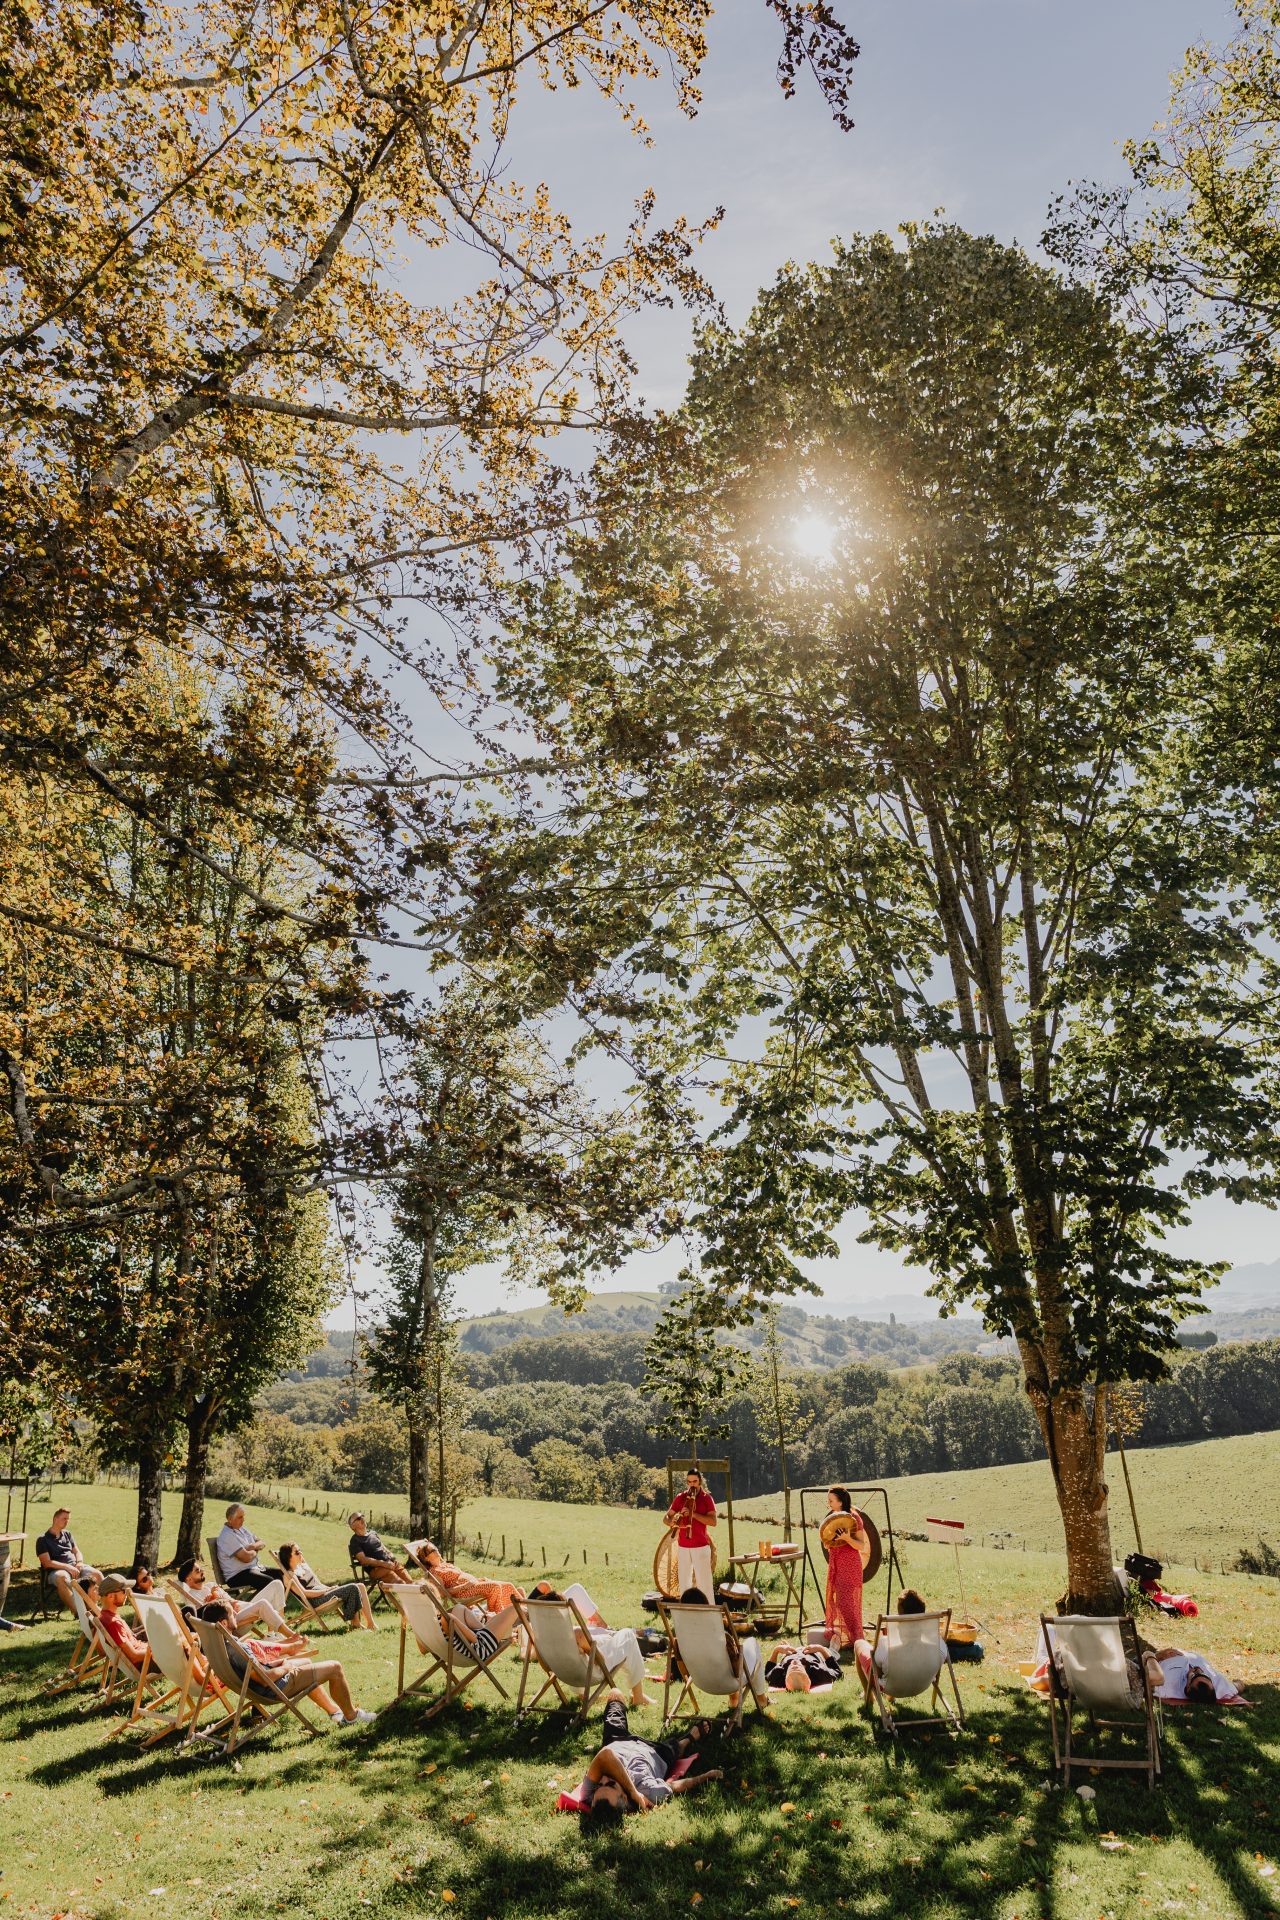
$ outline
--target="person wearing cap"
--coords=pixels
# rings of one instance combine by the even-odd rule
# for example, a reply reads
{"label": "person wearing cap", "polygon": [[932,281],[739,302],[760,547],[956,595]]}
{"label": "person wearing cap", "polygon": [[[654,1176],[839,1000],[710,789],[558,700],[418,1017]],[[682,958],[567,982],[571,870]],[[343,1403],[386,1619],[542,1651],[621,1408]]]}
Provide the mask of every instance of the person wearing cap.
{"label": "person wearing cap", "polygon": [[413,1576],[398,1562],[377,1533],[368,1527],[363,1513],[356,1511],[350,1514],[348,1522],[350,1528],[349,1557],[354,1567],[358,1568],[366,1577],[383,1585],[402,1584],[414,1584]]}
{"label": "person wearing cap", "polygon": [[694,1466],[686,1473],[686,1489],[672,1504],[665,1517],[665,1525],[677,1528],[677,1552],[678,1584],[681,1589],[698,1587],[708,1601],[714,1601],[714,1588],[710,1529],[716,1526],[718,1518],[714,1501],[705,1489],[702,1473]]}
{"label": "person wearing cap", "polygon": [[53,1583],[63,1604],[70,1609],[72,1603],[60,1586],[63,1579],[71,1580],[84,1588],[101,1579],[101,1572],[84,1561],[69,1528],[70,1511],[62,1507],[53,1513],[49,1529],[36,1540],[36,1552],[39,1565],[53,1577]]}
{"label": "person wearing cap", "polygon": [[98,1597],[100,1623],[107,1636],[126,1656],[135,1667],[141,1664],[148,1651],[144,1636],[133,1628],[123,1616],[123,1609],[132,1596],[133,1588],[127,1576],[111,1574],[101,1580]]}
{"label": "person wearing cap", "polygon": [[[281,1697],[295,1699],[304,1695],[340,1726],[372,1723],[376,1715],[355,1705],[342,1664],[337,1660],[309,1661],[287,1656],[271,1663],[272,1682]],[[246,1654],[231,1633],[225,1639],[228,1662],[238,1678],[243,1679],[248,1667]],[[199,1618],[204,1621],[231,1628],[231,1611],[224,1601],[214,1601],[200,1610]]]}
{"label": "person wearing cap", "polygon": [[257,1557],[264,1544],[245,1523],[244,1507],[235,1501],[226,1508],[225,1523],[216,1540],[218,1568],[226,1588],[233,1590],[242,1588],[258,1592],[272,1584],[280,1585],[278,1577],[262,1567]]}

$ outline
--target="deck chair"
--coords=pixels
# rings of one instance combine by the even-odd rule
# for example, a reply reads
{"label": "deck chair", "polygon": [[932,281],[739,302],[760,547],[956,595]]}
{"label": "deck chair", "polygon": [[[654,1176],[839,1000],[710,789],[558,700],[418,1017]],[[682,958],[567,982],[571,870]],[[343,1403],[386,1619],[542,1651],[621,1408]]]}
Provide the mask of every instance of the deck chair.
{"label": "deck chair", "polygon": [[79,1636],[73,1655],[64,1671],[48,1684],[44,1692],[50,1697],[69,1691],[86,1682],[95,1680],[102,1686],[109,1662],[97,1630],[96,1618],[85,1595],[76,1583],[70,1582],[69,1592]]}
{"label": "deck chair", "polygon": [[[354,1536],[349,1543],[349,1561],[352,1577],[365,1587],[369,1600],[371,1611],[376,1611],[380,1605],[395,1611],[394,1603],[391,1596],[393,1589],[385,1583],[368,1577],[367,1571],[355,1557]],[[415,1556],[410,1555],[415,1565],[420,1565]]]}
{"label": "deck chair", "polygon": [[[148,1734],[141,1744],[145,1750],[173,1732],[188,1731],[188,1739],[213,1736],[229,1723],[226,1696],[220,1687],[198,1685],[194,1674],[198,1648],[172,1597],[137,1595],[134,1603],[147,1637],[152,1666],[169,1684],[168,1694],[144,1700],[140,1691],[124,1726],[143,1725]],[[217,1709],[221,1717],[217,1728],[197,1729],[198,1713],[208,1706]]]}
{"label": "deck chair", "polygon": [[307,1592],[294,1573],[286,1570],[278,1554],[271,1555],[278,1567],[285,1590],[286,1604],[290,1596],[298,1601],[304,1620],[309,1624],[330,1631],[335,1623],[325,1617],[336,1609],[341,1610],[341,1601],[336,1593],[317,1603]]}
{"label": "deck chair", "polygon": [[[1048,1654],[1049,1704],[1055,1768],[1068,1788],[1072,1767],[1145,1771],[1149,1789],[1162,1777],[1161,1728],[1160,1712],[1131,1621],[1126,1616],[1041,1616],[1041,1629]],[[1075,1751],[1075,1715],[1083,1710],[1092,1736],[1107,1728],[1127,1728],[1142,1735],[1146,1751],[1140,1756],[1084,1755]]]}
{"label": "deck chair", "polygon": [[[728,1732],[738,1731],[742,1723],[747,1695],[751,1691],[759,1711],[764,1707],[751,1685],[727,1610],[716,1606],[660,1601],[658,1611],[669,1640],[669,1652],[664,1683],[663,1727],[678,1717],[688,1701],[687,1713],[698,1714],[697,1691],[724,1697],[737,1693],[737,1704],[731,1714]],[[678,1689],[674,1707],[669,1704],[673,1687]]]}
{"label": "deck chair", "polygon": [[[233,1706],[224,1728],[223,1755],[233,1754],[254,1732],[262,1730],[291,1713],[311,1737],[320,1731],[303,1712],[301,1700],[288,1697],[282,1690],[280,1678],[255,1658],[249,1646],[235,1639],[221,1623],[195,1619],[195,1632],[208,1669],[198,1697],[194,1718],[198,1718],[210,1689],[210,1676],[219,1680]],[[232,1663],[229,1649],[232,1644],[245,1668],[241,1674]],[[246,1731],[242,1725],[246,1712],[252,1716],[252,1723]]]}
{"label": "deck chair", "polygon": [[[934,1613],[879,1615],[872,1638],[870,1658],[858,1667],[866,1706],[875,1708],[882,1729],[895,1737],[905,1728],[946,1724],[958,1731],[965,1725],[964,1711],[952,1665],[943,1648],[951,1622],[951,1608]],[[928,1692],[927,1711],[908,1720],[895,1711],[899,1701],[915,1699]],[[944,1677],[950,1682],[955,1707],[945,1697],[942,1685]],[[886,1661],[882,1673],[876,1658],[877,1647],[883,1651]]]}
{"label": "deck chair", "polygon": [[[511,1644],[510,1638],[501,1642],[491,1660],[476,1659],[462,1640],[450,1631],[449,1618],[453,1603],[438,1589],[428,1584],[423,1588],[400,1584],[388,1590],[391,1601],[402,1615],[399,1690],[391,1706],[408,1693],[420,1691],[437,1673],[444,1673],[444,1690],[428,1709],[427,1718],[433,1717],[482,1675],[489,1680],[505,1700],[511,1697],[493,1670],[494,1663]],[[407,1633],[412,1632],[420,1653],[434,1663],[408,1687],[404,1682]]]}
{"label": "deck chair", "polygon": [[[526,1712],[535,1709],[549,1692],[557,1697],[548,1703],[548,1711],[560,1707],[575,1713],[579,1723],[584,1724],[595,1701],[612,1685],[612,1676],[597,1645],[592,1641],[581,1612],[573,1600],[529,1599],[515,1599],[513,1603],[527,1643],[516,1707],[517,1720]],[[531,1668],[535,1659],[545,1677],[536,1694],[525,1703]],[[575,1636],[578,1631],[587,1636],[590,1651],[584,1653]]]}

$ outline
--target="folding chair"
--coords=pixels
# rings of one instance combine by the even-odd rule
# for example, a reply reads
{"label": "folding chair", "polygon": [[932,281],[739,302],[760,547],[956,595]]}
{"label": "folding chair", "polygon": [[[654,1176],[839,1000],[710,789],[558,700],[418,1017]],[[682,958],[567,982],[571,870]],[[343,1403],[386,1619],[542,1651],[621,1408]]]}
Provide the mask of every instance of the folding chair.
{"label": "folding chair", "polygon": [[[228,1702],[220,1686],[199,1687],[194,1676],[198,1649],[175,1602],[170,1597],[135,1595],[134,1604],[146,1633],[151,1663],[171,1688],[166,1695],[145,1700],[140,1689],[129,1717],[116,1731],[141,1723],[150,1729],[141,1746],[147,1749],[172,1732],[188,1731],[188,1739],[213,1737],[229,1724]],[[197,1729],[198,1715],[206,1706],[218,1708],[221,1718],[216,1728]]]}
{"label": "folding chair", "polygon": [[335,1593],[318,1603],[312,1599],[295,1574],[285,1568],[278,1554],[271,1555],[280,1570],[280,1575],[284,1585],[286,1602],[291,1597],[298,1601],[303,1617],[308,1623],[330,1631],[335,1623],[323,1617],[335,1609],[341,1609],[341,1598]]}
{"label": "folding chair", "polygon": [[[1041,1628],[1048,1656],[1050,1718],[1055,1768],[1069,1787],[1072,1767],[1145,1771],[1149,1790],[1162,1775],[1160,1708],[1142,1656],[1133,1622],[1125,1616],[1041,1616]],[[1084,1710],[1093,1737],[1106,1728],[1141,1732],[1145,1743],[1144,1756],[1083,1755],[1074,1751],[1075,1711]]]}
{"label": "folding chair", "polygon": [[[726,1609],[710,1605],[660,1601],[657,1608],[670,1642],[664,1686],[663,1726],[678,1717],[687,1700],[691,1715],[699,1712],[696,1688],[705,1693],[725,1697],[737,1695],[737,1705],[732,1711],[728,1731],[736,1732],[742,1724],[747,1693],[751,1691],[758,1710],[764,1711],[764,1705],[754,1688],[743,1661],[741,1648]],[[679,1689],[674,1707],[669,1704],[672,1689],[678,1683]]]}
{"label": "folding chair", "polygon": [[92,1614],[87,1598],[76,1583],[69,1582],[68,1589],[80,1638],[72,1658],[61,1675],[46,1686],[45,1691],[50,1697],[72,1690],[84,1682],[95,1679],[102,1683],[106,1672],[108,1662],[97,1632],[96,1615]]}
{"label": "folding chair", "polygon": [[[255,1657],[250,1647],[234,1638],[221,1623],[195,1619],[195,1630],[207,1670],[195,1710],[197,1719],[209,1689],[209,1678],[216,1678],[234,1704],[225,1726],[226,1737],[222,1744],[223,1755],[230,1755],[255,1732],[262,1730],[291,1713],[311,1737],[320,1731],[302,1711],[300,1701],[283,1692],[284,1677],[275,1674]],[[242,1719],[247,1710],[256,1717],[247,1732],[242,1730]],[[244,1670],[238,1672],[229,1652],[233,1645]]]}
{"label": "folding chair", "polygon": [[[482,1675],[490,1681],[505,1700],[511,1697],[493,1670],[494,1663],[511,1644],[510,1638],[501,1642],[488,1661],[474,1657],[466,1643],[452,1632],[449,1623],[453,1603],[437,1589],[398,1585],[390,1589],[390,1598],[402,1616],[399,1691],[390,1706],[408,1693],[419,1691],[437,1672],[444,1672],[444,1692],[429,1707],[427,1717],[433,1717]],[[410,1687],[403,1684],[407,1632],[412,1631],[420,1652],[434,1663]]]}
{"label": "folding chair", "polygon": [[[601,1652],[593,1640],[577,1604],[572,1600],[520,1599],[513,1600],[527,1642],[516,1708],[517,1719],[536,1708],[550,1691],[558,1697],[547,1708],[575,1711],[579,1722],[584,1724],[595,1701],[611,1686],[612,1677]],[[525,1699],[532,1662],[536,1659],[546,1677],[536,1694],[526,1703]],[[579,1631],[586,1636],[590,1651],[584,1653],[575,1636]]]}
{"label": "folding chair", "polygon": [[[945,1639],[951,1623],[951,1608],[936,1613],[879,1615],[866,1664],[858,1660],[865,1704],[876,1708],[882,1729],[895,1737],[905,1728],[947,1725],[959,1731],[966,1722],[953,1668],[945,1650]],[[898,1701],[915,1699],[928,1691],[928,1711],[907,1721],[895,1712]],[[944,1673],[950,1681],[955,1707],[944,1697],[941,1684]],[[884,1653],[883,1671],[877,1657],[877,1649]]]}
{"label": "folding chair", "polygon": [[[368,1597],[371,1611],[376,1611],[379,1605],[395,1610],[391,1596],[393,1589],[382,1582],[368,1577],[367,1571],[355,1557],[354,1535],[349,1545],[349,1559],[352,1577],[365,1587]],[[417,1565],[416,1556],[410,1555]]]}

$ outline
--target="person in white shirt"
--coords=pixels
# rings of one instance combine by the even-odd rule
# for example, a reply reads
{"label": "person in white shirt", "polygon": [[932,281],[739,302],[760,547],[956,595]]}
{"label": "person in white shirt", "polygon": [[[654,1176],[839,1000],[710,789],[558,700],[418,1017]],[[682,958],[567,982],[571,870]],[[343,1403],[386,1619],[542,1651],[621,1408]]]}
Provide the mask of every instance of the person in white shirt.
{"label": "person in white shirt", "polygon": [[575,1626],[575,1639],[584,1653],[589,1650],[587,1639],[596,1646],[611,1676],[621,1672],[631,1689],[630,1706],[653,1705],[653,1700],[644,1693],[645,1661],[635,1632],[632,1628],[613,1629],[608,1626],[584,1586],[575,1582],[561,1593],[544,1580],[533,1587],[529,1598],[572,1601],[586,1624],[586,1636]]}
{"label": "person in white shirt", "polygon": [[285,1633],[290,1640],[300,1640],[287,1626],[284,1618],[285,1590],[283,1582],[278,1579],[247,1597],[236,1596],[217,1584],[208,1574],[198,1559],[183,1561],[177,1570],[180,1591],[190,1605],[197,1609],[217,1601],[225,1602],[230,1611],[234,1630],[238,1633],[245,1627],[256,1623],[271,1632]]}
{"label": "person in white shirt", "polygon": [[1203,1656],[1173,1647],[1167,1647],[1145,1655],[1155,1695],[1162,1700],[1185,1701],[1191,1704],[1209,1704],[1226,1701],[1243,1706],[1253,1706],[1253,1702],[1244,1699],[1232,1681]]}
{"label": "person in white shirt", "polygon": [[260,1565],[257,1555],[264,1545],[245,1523],[245,1514],[242,1504],[234,1503],[226,1508],[226,1519],[216,1541],[218,1566],[214,1571],[220,1575],[225,1586],[232,1590],[243,1588],[258,1592],[273,1584],[280,1585],[278,1578]]}

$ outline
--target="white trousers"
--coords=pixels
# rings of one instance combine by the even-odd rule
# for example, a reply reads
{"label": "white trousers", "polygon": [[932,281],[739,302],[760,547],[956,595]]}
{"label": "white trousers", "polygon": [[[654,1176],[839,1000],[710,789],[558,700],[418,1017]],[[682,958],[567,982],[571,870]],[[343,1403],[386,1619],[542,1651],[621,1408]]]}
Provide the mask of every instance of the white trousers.
{"label": "white trousers", "polygon": [[633,1689],[643,1685],[645,1677],[645,1662],[633,1629],[597,1629],[592,1632],[592,1638],[612,1676],[621,1670],[628,1686]]}
{"label": "white trousers", "polygon": [[752,1635],[740,1641],[740,1651],[743,1671],[754,1695],[761,1701],[767,1701],[768,1689],[764,1674],[764,1661],[760,1641]]}
{"label": "white trousers", "polygon": [[236,1628],[256,1622],[275,1632],[284,1627],[285,1590],[282,1580],[273,1580],[242,1603],[233,1595]]}
{"label": "white trousers", "polygon": [[678,1584],[682,1593],[692,1587],[698,1587],[711,1602],[715,1600],[711,1550],[710,1546],[689,1548],[678,1544],[677,1552]]}

